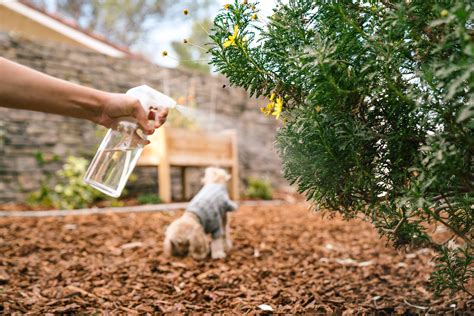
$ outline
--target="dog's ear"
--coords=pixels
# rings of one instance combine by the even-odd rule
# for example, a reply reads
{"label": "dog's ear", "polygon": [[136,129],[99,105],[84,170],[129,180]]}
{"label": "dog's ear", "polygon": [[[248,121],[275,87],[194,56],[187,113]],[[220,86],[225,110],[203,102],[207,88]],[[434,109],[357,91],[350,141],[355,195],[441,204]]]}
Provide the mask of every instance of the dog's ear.
{"label": "dog's ear", "polygon": [[189,240],[181,240],[175,241],[177,240],[171,240],[171,252],[173,256],[178,257],[184,257],[188,256],[189,252],[190,243]]}
{"label": "dog's ear", "polygon": [[204,259],[208,256],[209,252],[209,244],[206,236],[202,228],[198,229],[194,229],[190,237],[190,245],[189,254],[195,259],[200,260]]}

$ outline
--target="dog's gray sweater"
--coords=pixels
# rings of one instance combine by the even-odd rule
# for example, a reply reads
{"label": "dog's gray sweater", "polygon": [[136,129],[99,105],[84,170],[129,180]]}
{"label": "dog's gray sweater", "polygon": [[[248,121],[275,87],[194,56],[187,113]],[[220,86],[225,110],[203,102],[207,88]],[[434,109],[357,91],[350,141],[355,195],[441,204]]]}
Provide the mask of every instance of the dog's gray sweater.
{"label": "dog's gray sweater", "polygon": [[190,202],[186,210],[195,214],[198,216],[207,234],[211,234],[214,239],[218,238],[224,235],[223,219],[227,212],[235,210],[237,206],[234,202],[230,200],[228,194],[226,186],[222,184],[216,184],[206,184]]}

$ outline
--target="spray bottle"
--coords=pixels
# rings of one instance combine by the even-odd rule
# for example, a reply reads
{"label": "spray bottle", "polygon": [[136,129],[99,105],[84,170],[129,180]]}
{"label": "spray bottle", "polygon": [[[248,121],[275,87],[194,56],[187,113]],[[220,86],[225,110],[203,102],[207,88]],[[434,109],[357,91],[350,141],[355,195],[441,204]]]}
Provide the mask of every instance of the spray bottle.
{"label": "spray bottle", "polygon": [[[135,118],[127,117],[119,120],[109,129],[98,149],[97,152],[85,174],[84,181],[96,189],[112,197],[119,197],[124,189],[126,183],[138,160],[147,141],[147,136],[140,130]],[[129,90],[125,93],[138,99],[147,114],[151,111],[155,110],[159,111],[163,108],[176,108],[176,102],[171,98],[145,85],[142,85]]]}

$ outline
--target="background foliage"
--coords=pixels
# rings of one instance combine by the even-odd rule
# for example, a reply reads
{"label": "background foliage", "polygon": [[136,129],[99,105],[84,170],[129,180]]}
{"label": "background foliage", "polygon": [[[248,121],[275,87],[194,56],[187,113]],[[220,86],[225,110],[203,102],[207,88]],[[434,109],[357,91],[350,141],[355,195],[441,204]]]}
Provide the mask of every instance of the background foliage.
{"label": "background foliage", "polygon": [[247,180],[247,188],[245,193],[246,197],[253,199],[256,199],[271,200],[273,195],[273,191],[272,186],[270,182],[266,180],[253,177],[249,177]]}
{"label": "background foliage", "polygon": [[[99,199],[103,199],[107,196],[94,189],[83,181],[83,178],[87,168],[89,161],[79,157],[69,156],[66,161],[61,170],[57,171],[54,177],[49,176],[44,179],[40,189],[29,196],[28,202],[31,204],[40,204],[44,206],[51,206],[60,209],[74,209],[87,207],[93,202]],[[41,159],[37,157],[38,162],[41,163]]]}
{"label": "background foliage", "polygon": [[[316,208],[340,213],[346,218],[360,217],[370,222],[397,247],[431,247],[438,252],[436,272],[432,276],[432,284],[438,292],[446,289],[470,291],[469,284],[473,280],[474,156],[474,11],[469,1],[451,1],[447,3],[436,1],[397,1],[328,3],[324,1],[290,0],[288,5],[280,5],[269,18],[258,13],[258,4],[251,1],[237,1],[222,10],[215,19],[212,36],[212,64],[234,84],[247,89],[251,95],[283,99],[282,126],[277,135],[277,146],[283,161],[284,175],[312,200]],[[432,232],[435,227],[447,228],[450,236],[439,241]],[[273,101],[268,105],[272,112],[275,107]]]}
{"label": "background foliage", "polygon": [[137,197],[138,202],[140,205],[147,204],[158,204],[162,203],[162,201],[160,197],[156,194],[148,193],[146,194],[142,194]]}
{"label": "background foliage", "polygon": [[82,28],[88,31],[100,34],[116,44],[130,46],[145,38],[149,31],[157,27],[160,23],[172,21],[176,23],[182,22],[185,18],[181,12],[185,6],[189,12],[191,10],[193,19],[201,19],[208,14],[208,9],[215,4],[215,0],[209,0],[189,1],[185,4],[179,1],[163,0],[45,0],[31,0],[36,5],[43,8],[51,8],[63,16],[71,19],[75,22]]}
{"label": "background foliage", "polygon": [[201,20],[194,20],[190,34],[180,42],[175,41],[171,43],[173,49],[176,54],[178,61],[178,66],[185,68],[194,70],[205,73],[209,73],[210,67],[207,62],[209,61],[207,52],[204,47],[208,42],[209,32],[213,21],[207,19]]}

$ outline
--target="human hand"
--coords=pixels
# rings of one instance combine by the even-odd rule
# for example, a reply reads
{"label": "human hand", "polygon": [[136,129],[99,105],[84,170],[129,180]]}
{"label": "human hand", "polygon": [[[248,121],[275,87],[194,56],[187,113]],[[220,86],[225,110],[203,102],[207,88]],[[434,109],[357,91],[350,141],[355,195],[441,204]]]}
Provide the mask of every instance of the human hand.
{"label": "human hand", "polygon": [[[136,119],[139,126],[145,133],[149,135],[153,134],[154,130],[158,128],[166,122],[169,109],[165,108],[159,112],[151,111],[147,114],[141,105],[138,99],[125,94],[113,93],[107,93],[103,99],[100,111],[97,116],[91,119],[96,123],[104,126],[110,128],[116,120],[122,117],[132,117]],[[154,124],[150,125],[148,120],[153,120]]]}

